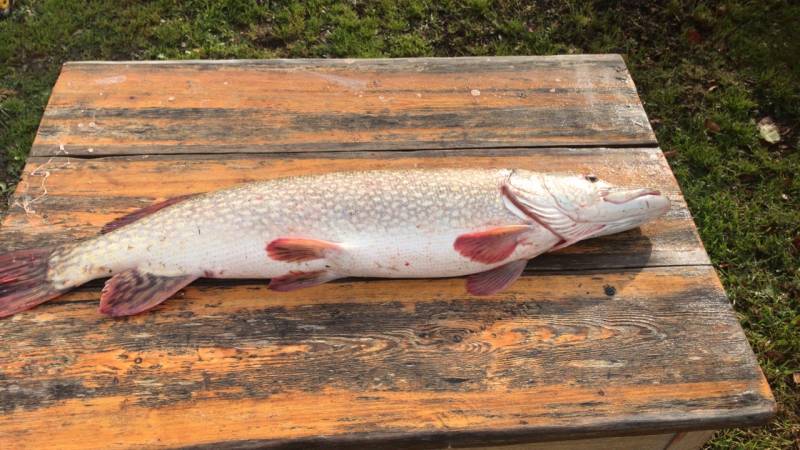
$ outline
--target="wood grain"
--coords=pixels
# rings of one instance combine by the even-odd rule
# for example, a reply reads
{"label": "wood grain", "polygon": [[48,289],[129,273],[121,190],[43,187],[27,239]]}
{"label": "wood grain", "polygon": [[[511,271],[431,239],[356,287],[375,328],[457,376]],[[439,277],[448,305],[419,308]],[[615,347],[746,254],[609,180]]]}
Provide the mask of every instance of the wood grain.
{"label": "wood grain", "polygon": [[0,246],[8,249],[57,244],[95,235],[102,226],[117,217],[167,197],[214,190],[245,182],[292,175],[321,173],[334,171],[426,167],[505,167],[549,171],[569,171],[594,174],[619,185],[653,187],[669,195],[674,206],[667,216],[637,230],[588,241],[536,259],[531,263],[531,269],[545,270],[614,267],[635,267],[682,264],[707,264],[708,260],[676,183],[660,150],[647,148],[575,149],[552,149],[495,149],[457,152],[386,152],[382,154],[358,152],[288,155],[231,155],[221,158],[214,156],[148,156],[87,159],[58,157],[30,159],[4,227],[4,234],[14,237]]}
{"label": "wood grain", "polygon": [[66,63],[53,92],[33,146],[33,156],[55,155],[62,148],[71,155],[324,151],[357,150],[438,149],[566,145],[654,145],[656,141],[625,65],[618,55],[553,56],[526,57],[375,60],[277,60],[230,63],[220,62],[121,63]]}
{"label": "wood grain", "polygon": [[[541,275],[524,278],[506,292],[485,299],[465,296],[460,280],[368,281],[342,282],[283,294],[269,293],[263,283],[192,286],[151,314],[109,321],[96,314],[98,291],[84,289],[0,324],[0,332],[8,345],[0,351],[0,402],[6,413],[0,420],[0,435],[13,436],[33,449],[70,441],[69,436],[86,436],[78,443],[81,448],[193,444],[214,446],[229,437],[254,443],[310,444],[321,441],[365,444],[375,439],[393,447],[422,440],[436,444],[550,439],[587,433],[649,432],[757,423],[770,415],[773,407],[768,389],[710,266]],[[614,286],[616,295],[607,297],[605,286]]]}

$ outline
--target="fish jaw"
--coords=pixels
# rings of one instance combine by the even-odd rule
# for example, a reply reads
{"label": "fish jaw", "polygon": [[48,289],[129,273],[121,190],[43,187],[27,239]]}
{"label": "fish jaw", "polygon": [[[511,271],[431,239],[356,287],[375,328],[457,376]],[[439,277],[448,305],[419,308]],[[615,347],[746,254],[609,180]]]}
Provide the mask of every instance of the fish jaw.
{"label": "fish jaw", "polygon": [[[605,227],[595,236],[603,236],[633,229],[664,215],[670,210],[671,202],[667,196],[654,189],[641,188],[614,192],[605,197],[603,207],[595,220],[603,222],[603,214],[610,218],[605,220]],[[609,195],[613,198],[608,199]]]}

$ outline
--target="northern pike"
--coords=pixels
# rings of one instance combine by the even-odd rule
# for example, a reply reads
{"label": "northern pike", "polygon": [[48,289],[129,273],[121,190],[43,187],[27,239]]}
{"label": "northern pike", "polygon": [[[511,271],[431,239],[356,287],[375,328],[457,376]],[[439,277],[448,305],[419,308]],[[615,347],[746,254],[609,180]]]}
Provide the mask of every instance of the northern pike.
{"label": "northern pike", "polygon": [[424,169],[389,171],[339,172],[313,176],[297,176],[247,184],[223,190],[168,200],[121,218],[106,226],[102,235],[56,247],[22,250],[0,255],[0,317],[26,310],[91,280],[110,276],[102,291],[99,312],[113,316],[133,315],[153,308],[198,278],[270,279],[269,289],[288,292],[345,277],[423,278],[467,276],[466,290],[473,295],[488,295],[501,291],[519,278],[529,259],[590,238],[632,229],[667,212],[670,200],[655,189],[614,187],[592,175],[552,174],[510,169]]}

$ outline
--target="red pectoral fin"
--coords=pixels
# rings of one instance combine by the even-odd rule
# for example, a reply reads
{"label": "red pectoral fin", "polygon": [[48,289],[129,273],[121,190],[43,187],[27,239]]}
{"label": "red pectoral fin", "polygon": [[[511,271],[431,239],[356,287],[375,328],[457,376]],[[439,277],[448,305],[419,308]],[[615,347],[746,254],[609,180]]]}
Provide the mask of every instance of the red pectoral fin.
{"label": "red pectoral fin", "polygon": [[271,279],[269,285],[269,289],[281,292],[285,292],[315,286],[332,280],[338,278],[335,274],[327,271],[318,271],[308,272],[292,271],[285,275]]}
{"label": "red pectoral fin", "polygon": [[467,290],[470,294],[479,296],[488,295],[501,291],[516,281],[526,267],[527,261],[523,259],[511,262],[488,271],[470,275],[467,279]]}
{"label": "red pectoral fin", "polygon": [[521,235],[530,230],[529,226],[521,225],[512,225],[493,228],[485,231],[470,233],[459,236],[454,243],[454,247],[461,255],[466,257],[473,261],[489,264],[502,261],[511,255],[514,251],[519,242]]}
{"label": "red pectoral fin", "polygon": [[279,238],[272,241],[267,245],[266,250],[270,258],[280,261],[289,262],[304,262],[324,258],[326,252],[339,249],[339,245],[327,241],[301,238]]}

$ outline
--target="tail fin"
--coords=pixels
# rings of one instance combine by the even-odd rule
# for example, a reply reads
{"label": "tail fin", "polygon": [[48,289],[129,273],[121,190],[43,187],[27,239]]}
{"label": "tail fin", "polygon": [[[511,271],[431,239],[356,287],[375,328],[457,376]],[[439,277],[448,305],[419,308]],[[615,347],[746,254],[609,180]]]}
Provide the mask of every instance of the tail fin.
{"label": "tail fin", "polygon": [[0,317],[6,317],[28,309],[61,295],[65,290],[56,289],[47,279],[49,259],[53,249],[49,247],[16,251],[0,255]]}

